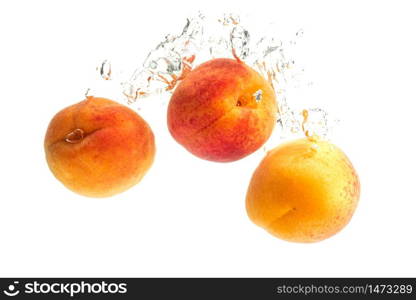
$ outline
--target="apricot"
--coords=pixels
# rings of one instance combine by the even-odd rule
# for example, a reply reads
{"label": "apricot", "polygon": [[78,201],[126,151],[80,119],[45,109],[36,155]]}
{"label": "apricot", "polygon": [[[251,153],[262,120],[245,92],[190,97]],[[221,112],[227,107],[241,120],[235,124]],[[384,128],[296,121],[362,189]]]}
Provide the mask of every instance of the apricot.
{"label": "apricot", "polygon": [[57,113],[51,121],[47,130],[44,143],[47,162],[52,173],[69,189],[82,195],[93,197],[107,197],[125,191],[139,182],[151,166],[154,158],[155,150],[154,137],[151,129],[148,125],[137,113],[125,106],[104,98],[88,97],[85,100],[64,109]]}
{"label": "apricot", "polygon": [[291,242],[316,242],[328,238],[341,230],[350,220],[356,208],[360,192],[360,184],[357,174],[348,158],[341,150],[331,143],[312,139],[304,138],[283,144],[270,151],[262,161],[253,174],[246,196],[246,208],[249,218],[256,224],[277,237]]}
{"label": "apricot", "polygon": [[221,58],[211,60],[202,64],[190,72],[179,84],[172,95],[168,108],[168,129],[175,140],[193,154],[203,159],[220,162],[228,162],[240,159],[255,151],[265,143],[271,134],[277,119],[277,107],[274,90],[268,82],[258,73],[243,62],[238,60]]}

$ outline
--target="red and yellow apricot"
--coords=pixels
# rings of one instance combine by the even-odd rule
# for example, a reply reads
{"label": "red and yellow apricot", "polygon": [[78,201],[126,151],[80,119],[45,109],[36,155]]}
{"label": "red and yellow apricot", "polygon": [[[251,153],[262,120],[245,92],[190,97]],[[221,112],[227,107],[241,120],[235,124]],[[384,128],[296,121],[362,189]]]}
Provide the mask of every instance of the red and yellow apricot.
{"label": "red and yellow apricot", "polygon": [[238,59],[214,59],[204,63],[193,70],[179,83],[171,98],[168,109],[168,128],[175,140],[193,154],[203,159],[220,162],[228,162],[240,159],[254,152],[264,144],[271,134],[277,120],[277,107],[274,90],[268,82],[257,72]]}
{"label": "red and yellow apricot", "polygon": [[154,158],[155,150],[154,137],[152,131],[148,125],[137,113],[125,106],[104,98],[89,97],[85,100],[64,109],[56,114],[50,123],[45,136],[44,145],[47,162],[51,171],[66,187],[75,192],[89,197],[105,197],[115,195],[128,189],[139,182],[151,166]]}

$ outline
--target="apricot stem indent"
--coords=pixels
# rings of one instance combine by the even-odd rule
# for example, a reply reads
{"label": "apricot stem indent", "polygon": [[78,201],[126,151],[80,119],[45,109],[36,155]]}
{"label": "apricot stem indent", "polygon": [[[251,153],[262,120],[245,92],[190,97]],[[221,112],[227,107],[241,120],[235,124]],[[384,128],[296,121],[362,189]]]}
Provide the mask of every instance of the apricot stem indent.
{"label": "apricot stem indent", "polygon": [[78,143],[82,141],[84,137],[84,131],[81,129],[78,128],[74,130],[66,135],[65,140],[66,142],[74,144],[74,143]]}

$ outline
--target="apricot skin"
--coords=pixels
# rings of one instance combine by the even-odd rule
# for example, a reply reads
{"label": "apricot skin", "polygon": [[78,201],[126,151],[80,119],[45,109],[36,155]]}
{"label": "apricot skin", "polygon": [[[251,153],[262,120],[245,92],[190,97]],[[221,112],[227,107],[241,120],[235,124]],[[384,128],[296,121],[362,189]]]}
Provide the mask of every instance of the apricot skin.
{"label": "apricot skin", "polygon": [[357,174],[348,158],[341,150],[331,143],[323,141],[315,141],[305,138],[283,144],[270,151],[262,161],[253,174],[246,196],[246,207],[249,218],[256,224],[281,239],[294,242],[316,242],[327,238],[339,232],[350,220],[356,208],[360,193],[360,184]]}
{"label": "apricot skin", "polygon": [[[50,169],[57,179],[61,181],[67,188],[79,194],[91,197],[107,197],[123,192],[136,184],[140,181],[152,164],[155,152],[154,136],[149,126],[137,113],[125,106],[104,98],[88,97],[87,99],[64,109],[57,113],[51,121],[47,130],[44,143],[46,158]],[[79,137],[81,131],[84,136]]]}
{"label": "apricot skin", "polygon": [[[272,133],[277,117],[277,106],[274,91],[268,82],[258,73],[242,62],[231,59],[213,59],[199,66],[188,74],[186,78],[180,82],[171,98],[168,109],[168,128],[175,140],[193,154],[203,159],[220,162],[228,162],[240,159],[254,152],[264,144]],[[257,102],[253,96],[260,89],[262,93],[261,100]]]}

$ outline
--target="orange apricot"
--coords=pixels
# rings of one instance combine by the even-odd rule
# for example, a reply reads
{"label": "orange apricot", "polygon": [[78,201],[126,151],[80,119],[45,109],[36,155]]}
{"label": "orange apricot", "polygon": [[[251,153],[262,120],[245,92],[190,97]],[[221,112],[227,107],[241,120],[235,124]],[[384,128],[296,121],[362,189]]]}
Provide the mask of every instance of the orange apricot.
{"label": "orange apricot", "polygon": [[88,97],[83,101],[68,107],[57,113],[51,121],[47,130],[44,143],[47,162],[52,173],[69,189],[82,195],[93,197],[107,197],[123,192],[139,182],[151,166],[154,158],[155,150],[154,137],[151,129],[148,125],[136,112],[125,106],[104,98]]}
{"label": "orange apricot", "polygon": [[360,193],[360,184],[356,171],[346,155],[332,143],[309,138],[303,138],[280,145],[269,152],[254,172],[246,196],[246,209],[249,217],[254,223],[263,228],[275,236],[288,241],[297,242],[316,242],[327,238],[339,232],[350,220],[356,208]]}

